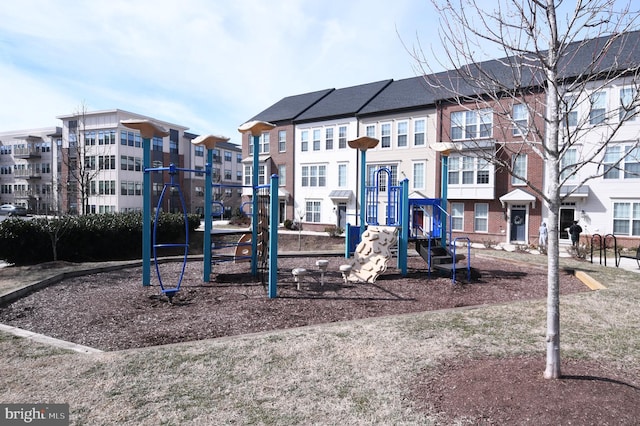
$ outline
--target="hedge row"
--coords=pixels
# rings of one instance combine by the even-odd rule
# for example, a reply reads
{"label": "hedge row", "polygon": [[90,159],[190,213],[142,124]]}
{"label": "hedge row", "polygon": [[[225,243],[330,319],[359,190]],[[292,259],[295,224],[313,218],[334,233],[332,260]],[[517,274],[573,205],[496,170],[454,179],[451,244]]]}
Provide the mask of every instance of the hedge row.
{"label": "hedge row", "polygon": [[[135,259],[141,257],[142,245],[142,215],[138,212],[74,216],[64,216],[52,218],[36,218],[29,220],[12,217],[0,222],[0,259],[18,265],[41,263],[56,260],[78,262]],[[184,242],[184,218],[182,214],[163,213],[159,216],[158,227],[158,242]],[[189,232],[194,231],[201,223],[198,215],[188,215]]]}

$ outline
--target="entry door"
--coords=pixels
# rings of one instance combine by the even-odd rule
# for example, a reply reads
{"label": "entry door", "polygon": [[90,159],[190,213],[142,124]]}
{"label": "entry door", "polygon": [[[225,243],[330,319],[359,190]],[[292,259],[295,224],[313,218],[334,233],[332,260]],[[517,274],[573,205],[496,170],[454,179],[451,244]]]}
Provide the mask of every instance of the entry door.
{"label": "entry door", "polygon": [[526,237],[526,209],[511,209],[511,241],[525,241]]}
{"label": "entry door", "polygon": [[573,223],[575,215],[575,208],[567,208],[561,207],[560,212],[560,239],[564,239],[569,240],[569,235],[567,230]]}
{"label": "entry door", "polygon": [[347,207],[345,203],[339,203],[337,207],[337,226],[342,229],[346,229],[346,225],[347,221],[346,220],[347,216],[346,211],[347,211]]}
{"label": "entry door", "polygon": [[285,201],[279,201],[279,219],[278,223],[281,224],[283,224],[285,219],[286,213],[285,215],[286,203]]}

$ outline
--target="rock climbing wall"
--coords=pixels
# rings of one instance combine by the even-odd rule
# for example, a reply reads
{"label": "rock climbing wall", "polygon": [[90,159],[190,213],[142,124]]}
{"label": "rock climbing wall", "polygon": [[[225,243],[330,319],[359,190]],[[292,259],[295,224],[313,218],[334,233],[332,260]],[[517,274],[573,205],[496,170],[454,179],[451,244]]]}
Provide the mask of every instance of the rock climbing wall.
{"label": "rock climbing wall", "polygon": [[386,226],[369,226],[367,230],[363,233],[361,241],[356,248],[351,271],[347,279],[352,282],[366,282],[371,283],[375,282],[378,276],[386,271],[388,262],[392,257],[391,248],[397,243],[398,227]]}

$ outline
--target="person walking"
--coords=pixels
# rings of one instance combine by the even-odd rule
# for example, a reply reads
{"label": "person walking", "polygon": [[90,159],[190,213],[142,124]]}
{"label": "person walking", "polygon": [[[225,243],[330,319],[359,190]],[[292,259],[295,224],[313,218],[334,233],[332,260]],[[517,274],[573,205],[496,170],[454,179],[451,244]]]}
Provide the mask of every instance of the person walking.
{"label": "person walking", "polygon": [[580,233],[583,231],[582,227],[578,224],[578,221],[574,221],[572,225],[569,228],[569,232],[571,239],[573,247],[577,247],[579,242],[580,237]]}
{"label": "person walking", "polygon": [[547,245],[548,239],[548,230],[545,222],[544,222],[540,225],[539,230],[539,248],[541,252],[546,252]]}

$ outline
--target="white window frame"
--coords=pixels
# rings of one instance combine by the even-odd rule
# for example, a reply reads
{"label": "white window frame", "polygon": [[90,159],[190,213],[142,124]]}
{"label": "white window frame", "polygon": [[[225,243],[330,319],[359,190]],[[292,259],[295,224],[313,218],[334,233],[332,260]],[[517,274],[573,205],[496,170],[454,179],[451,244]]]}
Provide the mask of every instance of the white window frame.
{"label": "white window frame", "polygon": [[426,146],[426,119],[415,119],[414,121],[414,125],[413,146]]}
{"label": "white window frame", "polygon": [[325,150],[333,150],[334,146],[334,128],[332,127],[328,127],[326,128],[325,129]]}
{"label": "white window frame", "polygon": [[589,113],[589,125],[595,125],[604,124],[606,121],[607,96],[606,91],[600,90],[592,93],[589,97],[590,110]]}
{"label": "white window frame", "polygon": [[637,108],[638,108],[636,100],[637,95],[637,91],[635,87],[622,87],[619,92],[620,94],[620,100],[619,113],[618,117],[620,121],[636,121]]}
{"label": "white window frame", "polygon": [[397,127],[396,142],[396,146],[399,148],[404,148],[408,147],[409,129],[409,125],[408,121],[398,121],[396,127]]}
{"label": "white window frame", "polygon": [[312,143],[313,151],[320,151],[321,147],[321,141],[322,129],[313,129],[313,139]]}
{"label": "white window frame", "polygon": [[493,129],[493,110],[490,108],[483,108],[485,109],[456,111],[451,113],[451,119],[450,136],[452,140],[474,140],[491,138]]}
{"label": "white window frame", "polygon": [[[489,207],[489,203],[474,203],[474,232],[483,233],[487,233],[488,231]],[[480,206],[482,206],[484,210],[486,207],[486,216],[484,211],[478,211]]]}
{"label": "white window frame", "polygon": [[528,156],[525,154],[513,154],[512,157],[512,169],[513,173],[524,177],[520,178],[513,175],[511,177],[511,184],[515,186],[519,186],[526,185],[527,174],[528,160]]}
{"label": "white window frame", "polygon": [[321,223],[321,200],[305,200],[305,221],[309,223]]}
{"label": "white window frame", "polygon": [[561,160],[561,169],[562,169],[560,177],[562,180],[572,181],[576,179],[577,161],[577,148],[568,148],[565,152]]}
{"label": "white window frame", "polygon": [[391,149],[392,147],[391,138],[392,140],[392,123],[390,122],[380,123],[380,145],[381,149]]}
{"label": "white window frame", "polygon": [[[612,214],[612,231],[614,235],[623,236],[640,236],[640,200],[621,200],[613,203]],[[620,225],[624,225],[624,232],[620,230]],[[622,209],[622,206],[626,206],[626,209]]]}
{"label": "white window frame", "polygon": [[348,183],[348,165],[345,163],[342,163],[338,164],[338,187],[343,188],[347,187]]}
{"label": "white window frame", "polygon": [[309,148],[309,131],[307,130],[303,130],[301,131],[301,135],[300,144],[301,152],[308,152]]}
{"label": "white window frame", "polygon": [[464,202],[450,202],[451,210],[451,216],[452,220],[451,221],[452,231],[464,231]]}
{"label": "white window frame", "polygon": [[512,116],[513,125],[512,136],[523,136],[528,133],[529,121],[529,111],[527,105],[521,103],[513,105],[513,109]]}
{"label": "white window frame", "polygon": [[279,130],[278,133],[278,146],[279,152],[286,152],[286,130]]}
{"label": "white window frame", "polygon": [[426,161],[414,161],[412,164],[412,185],[413,189],[419,190],[425,188],[426,174]]}
{"label": "white window frame", "polygon": [[338,127],[338,148],[341,149],[346,149],[347,147],[347,132],[348,130],[346,125],[344,125]]}

